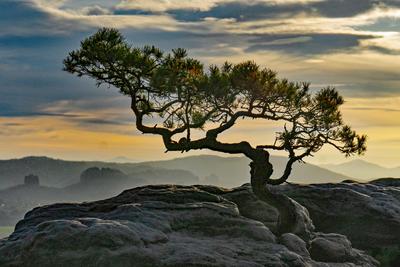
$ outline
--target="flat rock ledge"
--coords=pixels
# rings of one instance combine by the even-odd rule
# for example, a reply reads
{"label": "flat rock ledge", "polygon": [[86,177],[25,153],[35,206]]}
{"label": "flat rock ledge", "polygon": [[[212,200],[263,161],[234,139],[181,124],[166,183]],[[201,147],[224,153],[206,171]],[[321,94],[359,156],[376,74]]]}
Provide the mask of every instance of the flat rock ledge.
{"label": "flat rock ledge", "polygon": [[202,266],[306,266],[328,267],[355,266],[379,266],[378,262],[361,251],[352,248],[350,241],[344,235],[315,233],[306,209],[299,204],[299,233],[289,233],[278,237],[270,230],[276,217],[276,211],[260,202],[253,196],[248,186],[231,190],[210,186],[187,186],[161,185],[140,187],[125,191],[116,197],[100,201],[77,204],[55,204],[36,208],[26,214],[24,219],[18,223],[15,230],[8,238],[0,239],[0,266],[38,266],[42,267],[53,266],[63,267],[88,266],[183,266],[187,267]]}

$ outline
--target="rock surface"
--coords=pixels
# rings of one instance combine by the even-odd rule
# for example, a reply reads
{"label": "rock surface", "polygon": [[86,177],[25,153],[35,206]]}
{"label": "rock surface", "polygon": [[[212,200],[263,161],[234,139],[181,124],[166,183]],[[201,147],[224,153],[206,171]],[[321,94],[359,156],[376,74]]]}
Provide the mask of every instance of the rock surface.
{"label": "rock surface", "polygon": [[[237,204],[240,212],[243,216],[263,222],[266,225],[274,232],[276,232],[275,226],[276,227],[278,219],[278,213],[273,207],[262,201],[258,200],[252,192],[250,184],[247,184],[240,187],[227,191],[219,193],[220,195]],[[307,210],[307,209],[295,201],[292,200],[294,209],[295,209],[296,221],[293,233],[308,241],[309,241],[313,234],[315,228]],[[207,186],[202,188],[207,191]],[[271,190],[275,189],[271,186]]]}
{"label": "rock surface", "polygon": [[[400,266],[400,179],[390,178],[383,178],[366,183],[359,183],[352,181],[347,181],[343,183],[337,183],[307,185],[289,184],[273,187],[274,190],[282,192],[306,207],[317,231],[329,233],[339,233],[348,237],[354,247],[368,251],[372,255],[377,257],[382,263],[383,267],[387,266],[394,267]],[[225,197],[231,198],[227,195],[232,195],[240,210],[248,217],[262,221],[268,225],[273,232],[279,215],[271,207],[264,203],[258,203],[256,199],[251,199],[250,185],[244,185],[229,192]],[[311,224],[304,223],[306,231],[295,233],[304,238],[304,233],[311,233],[313,228]]]}
{"label": "rock surface", "polygon": [[300,255],[305,258],[309,258],[311,257],[309,251],[307,250],[307,246],[306,242],[296,235],[292,233],[284,233],[280,238],[280,243],[286,246],[289,250],[294,252]]}
{"label": "rock surface", "polygon": [[[24,219],[18,223],[14,232],[9,238],[0,240],[0,266],[66,266],[70,267],[79,266],[322,266],[377,266],[377,262],[365,254],[352,248],[349,241],[345,237],[331,238],[327,235],[312,233],[310,243],[315,245],[311,254],[307,254],[306,243],[294,234],[288,234],[278,238],[266,226],[272,221],[265,212],[272,211],[271,218],[276,215],[271,208],[264,207],[258,211],[255,204],[234,202],[238,192],[244,197],[247,190],[227,190],[215,187],[195,186],[179,186],[165,185],[141,187],[125,191],[116,197],[100,201],[78,204],[56,204],[37,208],[27,213]],[[320,260],[312,259],[316,248],[322,251],[328,247],[339,247],[344,244],[345,262],[341,259],[335,263],[331,261],[335,257],[329,254]],[[309,229],[309,217],[300,229]],[[323,263],[327,256],[331,262]],[[327,246],[321,239],[330,241]],[[333,251],[340,254],[342,250]],[[253,211],[246,210],[253,207]],[[245,197],[251,199],[252,195]]]}
{"label": "rock surface", "polygon": [[318,233],[316,237],[310,242],[309,252],[312,258],[319,261],[334,262],[346,262],[350,260],[359,259],[360,263],[362,260],[364,256],[359,250],[353,249],[351,244],[349,240],[345,236],[338,234],[326,234]]}
{"label": "rock surface", "polygon": [[278,189],[298,202],[308,210],[315,226],[318,231],[339,233],[348,237],[355,247],[363,249],[371,249],[392,246],[400,244],[400,180],[390,179],[389,180],[381,179],[367,184],[355,183],[322,184],[308,185],[301,185],[289,184],[277,187]]}

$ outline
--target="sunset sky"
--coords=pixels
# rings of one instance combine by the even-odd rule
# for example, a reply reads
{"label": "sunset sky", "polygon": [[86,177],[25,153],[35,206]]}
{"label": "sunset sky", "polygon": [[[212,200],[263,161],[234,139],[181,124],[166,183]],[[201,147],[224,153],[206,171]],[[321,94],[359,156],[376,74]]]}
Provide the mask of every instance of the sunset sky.
{"label": "sunset sky", "polygon": [[[346,99],[343,109],[344,119],[359,132],[368,135],[368,151],[362,159],[386,166],[400,166],[400,0],[246,0],[99,0],[0,0],[0,158],[4,159],[35,155],[41,155],[72,160],[108,160],[122,156],[137,160],[156,160],[197,154],[165,153],[160,138],[140,134],[134,127],[134,118],[129,109],[129,101],[112,88],[103,87],[97,88],[92,80],[79,78],[62,71],[62,61],[71,50],[78,48],[81,40],[93,33],[100,27],[114,27],[119,29],[134,46],[155,45],[166,51],[178,47],[186,48],[190,55],[199,59],[206,64],[220,64],[225,61],[238,62],[250,59],[277,72],[290,80],[311,82],[314,90],[330,85],[335,86]],[[225,135],[224,140],[248,140],[260,143],[274,135],[275,127],[258,121],[240,122],[237,127]],[[316,157],[305,160],[314,163],[338,163],[347,160],[332,149],[324,149]]]}

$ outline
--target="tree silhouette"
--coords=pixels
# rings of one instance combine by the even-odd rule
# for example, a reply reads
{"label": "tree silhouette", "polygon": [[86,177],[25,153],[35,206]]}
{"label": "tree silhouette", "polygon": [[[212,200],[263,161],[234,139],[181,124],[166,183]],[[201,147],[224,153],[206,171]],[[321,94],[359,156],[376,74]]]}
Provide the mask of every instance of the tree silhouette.
{"label": "tree silhouette", "polygon": [[[345,102],[334,88],[328,87],[314,94],[309,93],[309,83],[296,83],[278,78],[276,73],[249,60],[238,64],[225,63],[221,67],[211,66],[207,69],[197,60],[189,57],[184,49],[178,48],[167,55],[152,45],[137,49],[128,44],[118,30],[105,28],[82,41],[80,49],[70,52],[64,62],[64,70],[79,76],[88,76],[96,80],[98,87],[102,84],[112,85],[131,99],[131,108],[136,118],[136,128],[143,133],[160,135],[167,151],[187,151],[205,149],[232,154],[243,154],[251,160],[251,184],[253,192],[258,198],[275,206],[280,213],[279,228],[280,233],[292,231],[294,221],[293,204],[286,196],[272,192],[269,186],[283,183],[288,179],[294,163],[320,150],[325,144],[329,144],[347,156],[364,153],[366,136],[359,135],[343,122],[339,107]],[[261,119],[285,122],[282,131],[278,132],[273,143],[253,146],[245,140],[237,143],[222,142],[217,139],[221,134],[233,127],[239,119]],[[282,176],[277,179],[272,179],[273,167],[269,160],[270,151],[287,151],[288,160]],[[201,137],[195,137],[194,131],[203,133]]]}

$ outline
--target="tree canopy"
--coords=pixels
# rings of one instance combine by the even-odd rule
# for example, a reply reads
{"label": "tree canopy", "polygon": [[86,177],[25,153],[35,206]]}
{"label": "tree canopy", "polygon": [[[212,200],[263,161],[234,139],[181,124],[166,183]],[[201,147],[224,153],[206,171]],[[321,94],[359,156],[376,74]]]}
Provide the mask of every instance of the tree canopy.
{"label": "tree canopy", "polygon": [[[280,184],[289,177],[293,163],[317,152],[325,145],[330,145],[346,155],[363,154],[366,149],[366,136],[357,134],[352,128],[344,123],[339,108],[345,101],[333,87],[326,87],[315,93],[310,93],[310,83],[296,83],[278,77],[276,72],[260,66],[251,60],[236,64],[226,62],[221,66],[214,65],[206,67],[199,61],[188,56],[186,50],[178,48],[167,54],[152,45],[141,48],[130,46],[118,30],[105,28],[82,41],[80,49],[70,52],[64,62],[64,70],[79,76],[87,76],[96,80],[98,86],[105,84],[116,87],[122,94],[131,98],[131,108],[135,115],[137,129],[143,133],[161,135],[167,151],[186,151],[205,149],[234,154],[243,154],[254,161],[261,151],[268,156],[268,151],[286,151],[288,155],[287,166],[281,178],[272,180],[269,176],[264,177],[267,184]],[[245,140],[237,143],[225,143],[218,140],[219,135],[232,128],[239,119],[256,119],[284,121],[282,130],[277,133],[274,142],[253,146]],[[203,132],[203,137],[196,137],[192,134],[195,129]],[[160,122],[148,125],[148,117]]]}

